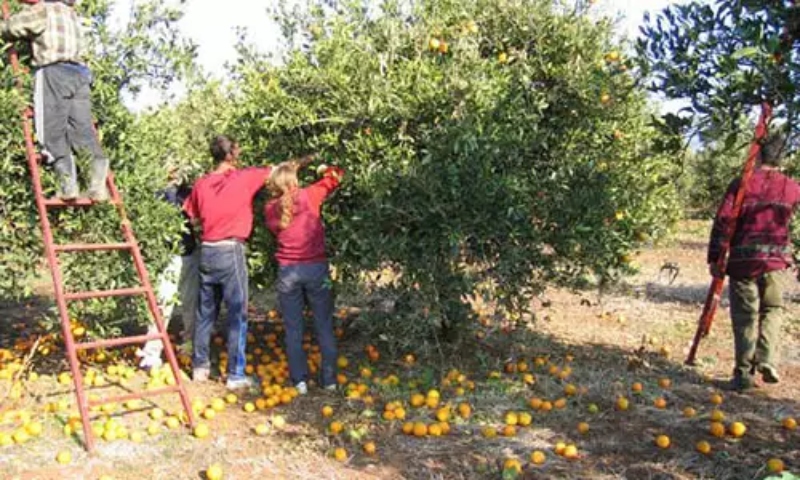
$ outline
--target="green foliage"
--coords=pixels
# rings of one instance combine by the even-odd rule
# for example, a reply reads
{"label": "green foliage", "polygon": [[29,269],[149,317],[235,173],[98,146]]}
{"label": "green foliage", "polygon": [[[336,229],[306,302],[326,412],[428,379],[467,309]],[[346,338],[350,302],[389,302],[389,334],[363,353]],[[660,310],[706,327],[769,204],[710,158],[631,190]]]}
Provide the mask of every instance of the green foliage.
{"label": "green foliage", "polygon": [[645,77],[649,79],[648,87],[673,99],[683,99],[691,103],[687,108],[696,118],[696,127],[702,131],[727,136],[727,148],[732,147],[744,124],[739,120],[750,112],[750,108],[769,98],[781,107],[775,113],[796,133],[798,105],[797,77],[799,64],[792,44],[798,36],[796,30],[798,14],[797,8],[784,2],[735,2],[716,0],[711,2],[694,1],[668,7],[654,18],[649,18],[638,43],[639,63]]}
{"label": "green foliage", "polygon": [[[627,60],[606,61],[606,54],[622,47],[612,42],[612,26],[607,20],[593,21],[585,10],[547,1],[470,1],[425,1],[409,5],[391,1],[371,3],[368,8],[357,2],[309,2],[302,8],[276,7],[273,12],[286,40],[286,53],[279,63],[242,44],[242,57],[234,72],[232,130],[250,150],[280,159],[310,151],[321,151],[327,162],[343,165],[349,174],[343,188],[326,212],[334,260],[346,285],[354,282],[359,272],[390,266],[400,274],[396,284],[407,301],[430,309],[430,323],[454,327],[465,315],[462,299],[479,285],[491,285],[496,298],[514,313],[527,308],[529,296],[550,282],[575,283],[589,274],[607,282],[630,270],[628,254],[642,238],[663,233],[678,214],[674,183],[679,170],[674,152],[663,148],[672,143],[653,122],[644,97],[629,73]],[[257,232],[255,251],[268,252],[268,243]],[[271,272],[265,265],[254,272]]]}
{"label": "green foliage", "polygon": [[[158,272],[165,265],[170,252],[167,241],[176,237],[181,226],[179,211],[157,200],[157,192],[166,185],[166,158],[174,153],[167,148],[174,125],[164,121],[136,118],[122,103],[122,93],[134,93],[144,85],[163,86],[178,77],[191,64],[193,47],[179,39],[173,25],[180,16],[179,12],[164,6],[158,1],[138,2],[127,26],[120,31],[111,31],[107,22],[111,2],[104,0],[83,0],[79,6],[85,16],[91,20],[89,64],[95,77],[92,97],[102,142],[125,200],[129,215],[152,272]],[[4,146],[0,161],[0,234],[0,254],[3,258],[0,274],[0,287],[8,297],[31,293],[24,290],[22,281],[41,269],[43,248],[30,178],[22,146],[23,139],[19,111],[29,101],[28,94],[21,96],[13,88],[11,68],[3,57],[1,74],[0,141]],[[136,279],[129,254],[61,254],[67,290],[104,289],[135,285]],[[110,205],[87,210],[71,209],[51,213],[51,218],[57,243],[121,241],[119,221]],[[97,328],[115,331],[121,323],[146,319],[141,310],[143,303],[109,300],[75,303],[71,307],[71,315],[85,320],[102,319]],[[44,180],[48,196],[55,191],[50,172],[45,169]],[[88,179],[88,165],[80,163],[84,182]]]}

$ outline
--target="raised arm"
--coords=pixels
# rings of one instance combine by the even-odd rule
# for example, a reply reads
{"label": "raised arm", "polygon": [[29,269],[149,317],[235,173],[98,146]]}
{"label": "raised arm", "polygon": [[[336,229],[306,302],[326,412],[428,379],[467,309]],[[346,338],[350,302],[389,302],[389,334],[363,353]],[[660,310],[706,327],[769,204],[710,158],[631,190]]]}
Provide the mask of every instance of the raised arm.
{"label": "raised arm", "polygon": [[311,207],[318,213],[324,200],[334,191],[338,188],[344,175],[344,170],[338,167],[328,167],[323,165],[320,169],[322,178],[308,187],[307,190]]}

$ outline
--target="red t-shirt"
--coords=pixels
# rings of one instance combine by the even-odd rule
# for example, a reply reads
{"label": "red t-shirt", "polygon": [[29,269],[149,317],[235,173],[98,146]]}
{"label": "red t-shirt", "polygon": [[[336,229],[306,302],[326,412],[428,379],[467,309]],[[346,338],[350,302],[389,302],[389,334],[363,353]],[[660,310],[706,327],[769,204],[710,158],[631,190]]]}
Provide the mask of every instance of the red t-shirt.
{"label": "red t-shirt", "polygon": [[276,259],[280,265],[287,265],[303,263],[313,263],[326,261],[324,228],[321,218],[321,206],[327,196],[337,188],[343,174],[343,170],[336,167],[329,167],[325,172],[322,179],[307,187],[299,190],[295,198],[292,219],[287,228],[280,229],[280,199],[276,198],[269,201],[265,207],[265,214],[267,226],[276,237],[277,243]]}
{"label": "red t-shirt", "polygon": [[271,167],[253,167],[242,169],[232,169],[222,173],[210,173],[197,180],[190,195],[185,202],[183,207],[191,219],[199,220],[202,228],[202,242],[212,242],[230,239],[247,240],[251,233],[253,221],[253,200],[258,191],[263,187],[271,171]]}

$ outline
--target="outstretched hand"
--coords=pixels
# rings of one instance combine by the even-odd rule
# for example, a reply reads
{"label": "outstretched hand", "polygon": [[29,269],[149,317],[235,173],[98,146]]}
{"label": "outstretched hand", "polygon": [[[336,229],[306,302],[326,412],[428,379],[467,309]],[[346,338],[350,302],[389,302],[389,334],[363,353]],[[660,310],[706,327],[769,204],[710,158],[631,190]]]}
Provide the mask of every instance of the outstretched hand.
{"label": "outstretched hand", "polygon": [[299,168],[303,168],[307,166],[311,163],[316,159],[318,155],[315,153],[311,154],[309,154],[298,158],[296,161],[298,165]]}

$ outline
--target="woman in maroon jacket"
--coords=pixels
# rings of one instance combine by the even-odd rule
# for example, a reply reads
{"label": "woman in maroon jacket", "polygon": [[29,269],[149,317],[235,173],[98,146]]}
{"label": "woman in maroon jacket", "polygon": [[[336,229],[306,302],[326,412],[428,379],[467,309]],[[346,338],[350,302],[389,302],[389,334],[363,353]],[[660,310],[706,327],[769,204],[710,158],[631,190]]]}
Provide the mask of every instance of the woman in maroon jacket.
{"label": "woman in maroon jacket", "polygon": [[321,384],[324,389],[336,390],[336,370],[337,350],[333,327],[333,299],[330,285],[328,261],[325,251],[325,234],[321,216],[321,204],[339,185],[344,171],[335,167],[322,167],[322,179],[307,187],[300,189],[297,174],[299,164],[295,162],[284,162],[274,169],[268,181],[268,187],[273,196],[264,209],[267,225],[277,239],[277,249],[275,256],[279,266],[277,289],[279,306],[282,314],[286,332],[286,345],[291,379],[300,394],[307,393],[308,369],[307,358],[302,346],[303,338],[303,315],[304,299],[308,300],[313,314],[315,327],[322,357]]}

